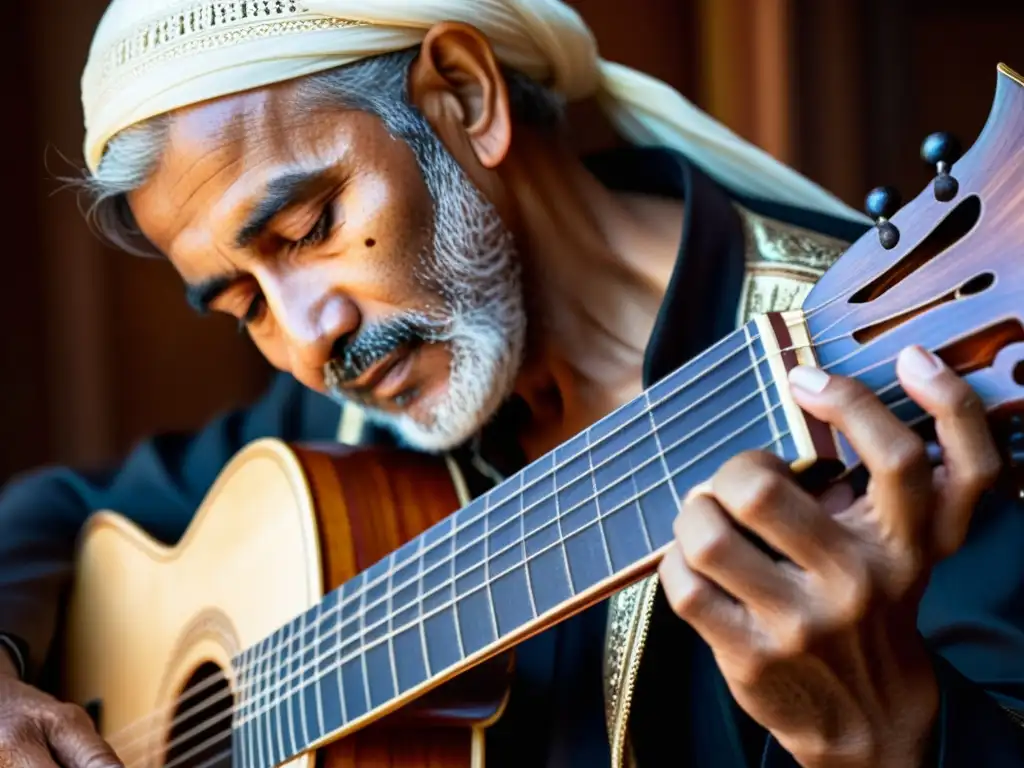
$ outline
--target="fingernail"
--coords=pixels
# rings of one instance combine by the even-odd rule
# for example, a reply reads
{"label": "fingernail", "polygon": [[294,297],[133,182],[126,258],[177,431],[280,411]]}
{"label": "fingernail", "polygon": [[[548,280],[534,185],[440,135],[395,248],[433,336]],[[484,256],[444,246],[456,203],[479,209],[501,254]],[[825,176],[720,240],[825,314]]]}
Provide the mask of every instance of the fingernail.
{"label": "fingernail", "polygon": [[923,381],[931,379],[943,369],[944,365],[941,360],[931,353],[918,346],[905,348],[900,355],[899,366],[912,377]]}
{"label": "fingernail", "polygon": [[829,382],[830,376],[820,369],[808,366],[797,366],[790,371],[789,378],[791,384],[799,388],[812,393],[818,393],[822,392]]}

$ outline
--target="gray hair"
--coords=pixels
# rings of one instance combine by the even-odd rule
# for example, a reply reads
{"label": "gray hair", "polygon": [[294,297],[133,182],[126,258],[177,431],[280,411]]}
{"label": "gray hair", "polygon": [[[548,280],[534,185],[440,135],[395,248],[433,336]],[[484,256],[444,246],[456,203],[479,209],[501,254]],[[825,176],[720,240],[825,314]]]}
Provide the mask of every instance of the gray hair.
{"label": "gray hair", "polygon": [[[408,73],[419,49],[412,49],[380,55],[304,77],[298,87],[299,103],[306,108],[331,105],[368,112],[377,115],[391,133],[409,144],[422,168],[429,166],[428,157],[442,146],[424,117],[408,100]],[[164,114],[124,130],[109,142],[96,174],[77,183],[93,199],[85,217],[98,235],[117,247],[135,255],[155,256],[154,249],[141,232],[127,203],[127,195],[142,186],[159,162],[169,136],[171,118]],[[503,68],[512,115],[517,122],[544,130],[556,130],[564,121],[564,100],[552,91],[516,70]]]}

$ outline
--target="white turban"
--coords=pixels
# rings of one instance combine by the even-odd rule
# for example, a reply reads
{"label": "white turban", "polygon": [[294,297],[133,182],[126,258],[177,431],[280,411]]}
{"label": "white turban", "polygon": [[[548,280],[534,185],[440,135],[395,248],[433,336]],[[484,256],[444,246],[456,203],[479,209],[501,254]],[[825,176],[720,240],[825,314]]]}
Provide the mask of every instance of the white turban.
{"label": "white turban", "polygon": [[869,221],[816,184],[731,132],[662,81],[600,58],[593,35],[576,12],[559,0],[202,0],[113,0],[96,32],[82,82],[86,128],[85,157],[88,168],[95,173],[109,139],[128,126],[175,109],[417,45],[432,26],[443,21],[463,21],[476,27],[488,37],[500,61],[548,85],[571,101],[595,97],[621,136],[637,145],[678,149],[720,182],[745,195],[798,206],[858,221]]}

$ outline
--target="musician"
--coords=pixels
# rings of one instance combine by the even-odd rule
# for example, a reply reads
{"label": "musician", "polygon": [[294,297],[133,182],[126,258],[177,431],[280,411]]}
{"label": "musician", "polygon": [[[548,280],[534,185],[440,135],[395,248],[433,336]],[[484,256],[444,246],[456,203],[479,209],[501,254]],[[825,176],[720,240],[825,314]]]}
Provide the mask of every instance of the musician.
{"label": "musician", "polygon": [[[195,309],[235,315],[281,375],[254,406],[222,416],[197,433],[156,435],[106,473],[45,469],[8,486],[0,505],[0,697],[0,765],[100,768],[117,762],[80,713],[48,696],[76,535],[92,510],[117,509],[166,543],[178,540],[224,463],[251,440],[386,442],[450,456],[453,474],[473,495],[556,446],[679,366],[753,314],[799,306],[815,280],[870,223],[823,190],[731,134],[662,83],[599,59],[587,27],[560,0],[324,0],[309,14],[286,2],[170,3],[157,20],[144,0],[115,0],[97,33],[83,82],[89,176],[97,224],[126,250],[162,257],[180,275]],[[911,348],[899,360],[905,390],[936,419],[943,456],[934,470],[922,442],[856,382],[801,368],[791,379],[797,402],[850,437],[872,477],[812,497],[769,454],[744,454],[722,465],[709,491],[680,507],[675,543],[656,575],[520,646],[509,709],[488,734],[488,765],[515,766],[1024,766],[1024,508],[995,485],[1001,461],[977,398],[960,378],[923,350]],[[563,102],[596,97],[629,146],[592,158],[575,157],[564,136]]]}

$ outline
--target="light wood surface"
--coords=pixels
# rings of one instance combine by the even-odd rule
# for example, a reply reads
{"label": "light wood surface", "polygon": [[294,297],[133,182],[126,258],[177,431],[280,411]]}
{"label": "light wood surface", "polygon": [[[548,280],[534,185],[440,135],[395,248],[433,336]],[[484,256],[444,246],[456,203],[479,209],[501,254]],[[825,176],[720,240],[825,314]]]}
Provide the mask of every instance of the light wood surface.
{"label": "light wood surface", "polygon": [[[292,448],[270,439],[246,447],[224,470],[181,541],[171,549],[160,545],[113,511],[96,514],[85,529],[67,624],[64,695],[75,703],[102,702],[101,731],[130,768],[162,765],[178,698],[198,668],[211,662],[230,675],[231,658],[318,602],[325,592],[353,576],[457,508],[456,496],[443,465],[412,455]],[[448,768],[483,765],[482,728],[499,717],[507,695],[511,658],[507,656],[417,701],[414,705],[325,748],[324,765],[330,767]],[[313,768],[313,754],[292,761],[289,765]]]}

